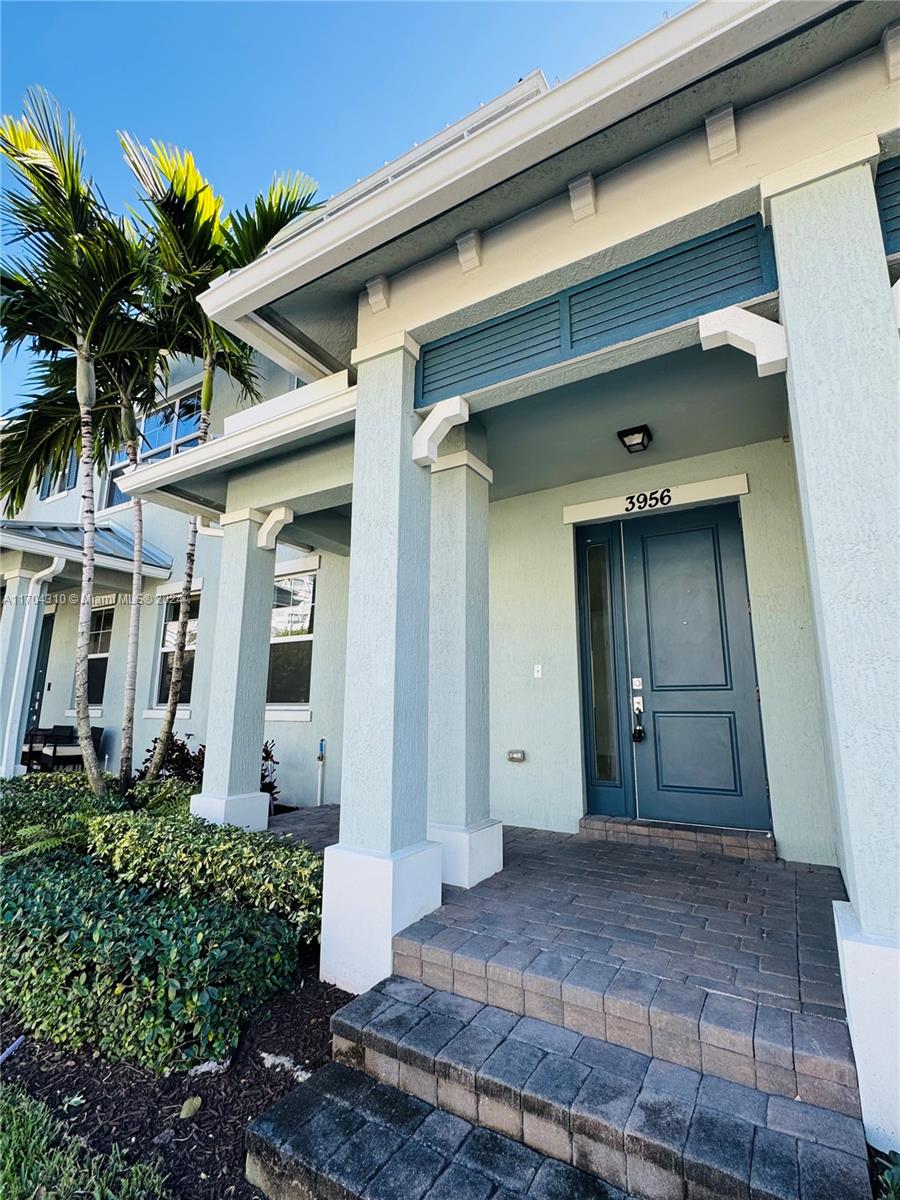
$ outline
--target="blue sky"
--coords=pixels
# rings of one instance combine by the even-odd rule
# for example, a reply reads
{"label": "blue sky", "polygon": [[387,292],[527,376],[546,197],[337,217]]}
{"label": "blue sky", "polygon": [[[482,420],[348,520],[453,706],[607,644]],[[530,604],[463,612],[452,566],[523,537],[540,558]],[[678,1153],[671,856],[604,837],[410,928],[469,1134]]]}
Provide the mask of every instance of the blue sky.
{"label": "blue sky", "polygon": [[[346,186],[486,101],[538,66],[550,80],[565,79],[685,7],[674,0],[625,0],[621,2],[493,3],[298,2],[294,0],[65,0],[2,0],[2,111],[19,115],[24,89],[40,83],[74,114],[87,149],[89,167],[109,203],[120,211],[133,200],[132,185],[115,137],[117,129],[191,148],[229,207],[247,202],[279,170],[300,169],[317,179],[323,198]],[[27,371],[24,355],[5,360],[0,378],[4,410],[15,405]]]}

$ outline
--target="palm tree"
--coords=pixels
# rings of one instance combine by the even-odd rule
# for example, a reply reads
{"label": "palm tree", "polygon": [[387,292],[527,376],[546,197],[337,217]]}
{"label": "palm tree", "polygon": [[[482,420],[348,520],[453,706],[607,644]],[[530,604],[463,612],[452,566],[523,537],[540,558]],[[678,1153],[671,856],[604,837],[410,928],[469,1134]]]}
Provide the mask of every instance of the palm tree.
{"label": "palm tree", "polygon": [[[249,349],[209,320],[197,298],[218,276],[251,263],[286,225],[314,208],[315,183],[299,172],[275,178],[265,194],[258,195],[253,205],[222,216],[223,202],[199,170],[192,154],[154,142],[150,150],[126,134],[119,134],[125,156],[138,181],[150,216],[147,225],[163,275],[164,294],[158,298],[159,307],[166,309],[173,334],[169,349],[198,358],[202,363],[201,402],[199,444],[208,438],[212,407],[215,372],[221,369],[237,383],[243,396],[255,402],[260,396]],[[189,524],[184,576],[167,704],[159,736],[145,779],[155,779],[162,765],[172,732],[180,692],[192,590],[197,530],[196,517]]]}
{"label": "palm tree", "polygon": [[16,187],[3,196],[3,213],[12,241],[22,244],[20,256],[0,264],[0,322],[6,342],[4,353],[28,343],[43,360],[74,362],[75,392],[79,417],[78,439],[83,533],[82,573],[75,667],[75,708],[79,741],[90,786],[98,796],[105,792],[105,784],[91,736],[87,682],[88,653],[94,573],[95,520],[93,419],[97,396],[97,364],[117,354],[145,349],[152,341],[151,331],[139,319],[142,262],[126,224],[113,218],[84,168],[84,150],[70,114],[65,123],[58,105],[40,88],[27,93],[22,118],[4,117],[0,123],[0,151],[9,161]]}

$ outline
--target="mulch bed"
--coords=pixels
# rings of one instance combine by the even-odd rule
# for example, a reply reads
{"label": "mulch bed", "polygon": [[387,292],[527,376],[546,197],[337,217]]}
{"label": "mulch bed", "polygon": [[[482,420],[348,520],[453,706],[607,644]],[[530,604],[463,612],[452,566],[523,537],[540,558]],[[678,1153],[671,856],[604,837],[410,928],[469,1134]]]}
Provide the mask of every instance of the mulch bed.
{"label": "mulch bed", "polygon": [[[290,1070],[264,1064],[262,1054],[288,1057],[297,1068],[313,1071],[330,1059],[329,1019],[332,1013],[352,997],[318,979],[318,957],[310,956],[302,965],[294,988],[275,997],[248,1022],[230,1066],[223,1072],[188,1076],[184,1072],[160,1077],[126,1064],[109,1064],[93,1057],[88,1050],[72,1051],[28,1039],[3,1066],[4,1082],[20,1082],[30,1094],[42,1100],[95,1150],[106,1151],[117,1142],[131,1160],[152,1162],[168,1175],[170,1192],[185,1200],[262,1200],[262,1194],[244,1180],[244,1132],[249,1122],[298,1084]],[[183,1120],[178,1117],[185,1099],[200,1096],[203,1103],[194,1117]],[[2,1044],[7,1047],[21,1031],[15,1019],[4,1020]],[[81,1096],[85,1103],[73,1104],[71,1098]]]}

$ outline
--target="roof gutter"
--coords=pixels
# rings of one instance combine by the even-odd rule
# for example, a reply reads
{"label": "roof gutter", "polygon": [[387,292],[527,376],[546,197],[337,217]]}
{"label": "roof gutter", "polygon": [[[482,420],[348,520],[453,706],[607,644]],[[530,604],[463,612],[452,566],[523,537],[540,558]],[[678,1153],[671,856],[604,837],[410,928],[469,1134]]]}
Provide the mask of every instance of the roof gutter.
{"label": "roof gutter", "polygon": [[331,272],[569,146],[620,121],[843,6],[843,0],[702,0],[697,4],[555,88],[528,101],[504,119],[451,147],[402,177],[270,251],[246,267],[216,281],[199,299],[206,313],[225,328],[256,345],[259,324],[249,320],[253,311]]}

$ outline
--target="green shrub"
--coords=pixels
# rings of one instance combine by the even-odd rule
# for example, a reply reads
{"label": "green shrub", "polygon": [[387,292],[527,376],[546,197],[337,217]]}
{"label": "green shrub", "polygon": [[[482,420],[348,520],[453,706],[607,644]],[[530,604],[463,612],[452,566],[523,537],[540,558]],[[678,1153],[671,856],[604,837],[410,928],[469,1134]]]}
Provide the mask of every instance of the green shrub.
{"label": "green shrub", "polygon": [[156,817],[165,817],[178,814],[187,816],[189,810],[190,800],[193,790],[190,784],[173,777],[167,777],[152,783],[139,781],[134,784],[131,794],[134,808],[138,810],[145,810]]}
{"label": "green shrub", "polygon": [[89,822],[88,848],[91,854],[107,864],[122,881],[156,888],[163,892],[199,901],[206,896],[271,913],[288,920],[308,943],[317,939],[320,924],[322,868],[322,857],[291,839],[266,833],[249,833],[232,826],[215,826],[180,814],[160,819],[149,813],[100,817]]}
{"label": "green shrub", "polygon": [[166,1200],[165,1177],[148,1164],[126,1165],[117,1146],[108,1155],[93,1153],[56,1118],[45,1104],[30,1097],[18,1087],[3,1086],[0,1090],[0,1193],[7,1200],[75,1200],[92,1196],[95,1200]]}
{"label": "green shrub", "polygon": [[[35,772],[10,779],[0,780],[0,846],[6,849],[20,845],[22,831],[38,827],[50,833],[58,832],[66,826],[70,818],[76,814],[94,815],[120,811],[133,807],[133,800],[118,796],[113,787],[101,801],[92,794],[83,772],[67,772],[45,773]],[[114,784],[111,776],[107,783]]]}
{"label": "green shrub", "polygon": [[11,1007],[35,1036],[74,1047],[87,1044],[109,1060],[129,1060],[156,1071],[229,1055],[236,1045],[241,1020],[274,992],[287,985],[297,963],[297,931],[279,918],[209,900],[196,905],[182,898],[156,895],[146,888],[126,887],[89,860],[45,858],[26,862],[5,873],[0,948],[0,1002]]}

